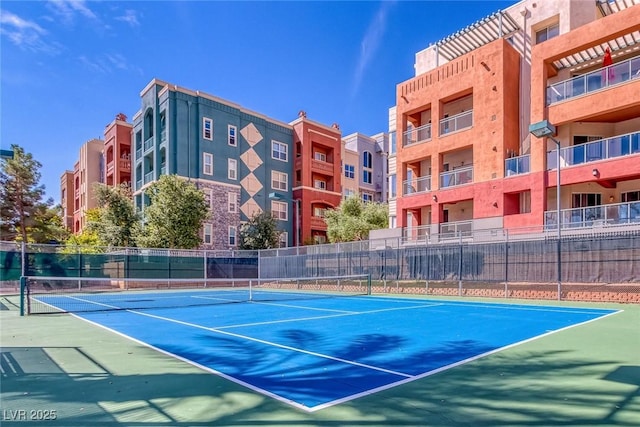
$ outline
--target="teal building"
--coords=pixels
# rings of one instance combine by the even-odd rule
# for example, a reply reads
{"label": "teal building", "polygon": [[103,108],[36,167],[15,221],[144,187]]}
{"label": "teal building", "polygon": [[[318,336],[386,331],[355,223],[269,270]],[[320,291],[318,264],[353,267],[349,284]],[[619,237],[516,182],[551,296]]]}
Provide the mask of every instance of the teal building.
{"label": "teal building", "polygon": [[144,190],[163,174],[175,174],[192,182],[204,192],[209,202],[210,214],[202,230],[203,249],[233,249],[238,247],[238,227],[256,212],[271,211],[277,216],[282,233],[281,246],[290,246],[293,237],[292,198],[291,188],[293,169],[293,130],[292,126],[246,109],[236,104],[199,91],[194,91],[154,79],[141,91],[141,108],[133,118],[133,136],[132,140],[134,160],[133,172],[134,200],[137,209],[142,211],[149,202]]}

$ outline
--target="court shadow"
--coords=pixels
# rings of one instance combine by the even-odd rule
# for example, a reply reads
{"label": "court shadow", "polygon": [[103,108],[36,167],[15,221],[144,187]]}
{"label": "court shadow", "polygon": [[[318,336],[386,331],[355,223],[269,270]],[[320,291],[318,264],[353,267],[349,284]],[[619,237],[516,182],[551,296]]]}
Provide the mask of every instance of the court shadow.
{"label": "court shadow", "polygon": [[[2,352],[3,410],[30,409],[56,409],[60,418],[56,425],[75,426],[218,426],[425,426],[481,425],[504,426],[604,425],[633,426],[634,422],[616,419],[614,413],[604,417],[588,414],[588,408],[607,409],[620,395],[620,388],[595,389],[572,380],[586,377],[601,378],[602,367],[612,362],[594,363],[566,352],[523,352],[508,356],[498,354],[451,370],[314,413],[306,413],[217,376],[195,370],[191,372],[115,375],[105,368],[109,361],[86,359],[84,350],[71,347],[25,347],[21,348],[4,348]],[[636,367],[622,367],[605,376],[613,383],[620,384],[619,380],[636,390],[630,393],[628,400],[637,397]],[[166,356],[143,348],[145,358],[153,365],[153,359],[166,361]],[[36,422],[20,422],[20,425],[44,425]],[[85,366],[71,371],[69,366]],[[627,380],[630,371],[632,375],[632,385]],[[11,425],[10,420],[4,420],[3,425]]]}

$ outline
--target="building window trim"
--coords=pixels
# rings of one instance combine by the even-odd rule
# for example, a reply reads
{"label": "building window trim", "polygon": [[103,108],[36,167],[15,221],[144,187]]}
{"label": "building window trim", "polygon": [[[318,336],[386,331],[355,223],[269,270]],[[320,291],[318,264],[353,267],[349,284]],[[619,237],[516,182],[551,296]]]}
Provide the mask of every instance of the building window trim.
{"label": "building window trim", "polygon": [[288,174],[283,172],[277,171],[271,171],[271,188],[275,190],[288,191]]}
{"label": "building window trim", "polygon": [[237,213],[238,209],[237,193],[229,192],[228,195],[228,212],[231,213]]}
{"label": "building window trim", "polygon": [[212,244],[213,240],[213,228],[212,224],[206,223],[208,224],[204,224],[203,229],[203,243],[206,244]]}
{"label": "building window trim", "polygon": [[233,247],[237,246],[237,228],[234,226],[229,226],[228,229],[228,244]]}
{"label": "building window trim", "polygon": [[202,135],[203,139],[211,141],[213,141],[213,134],[214,128],[213,123],[213,119],[207,117],[203,117],[202,128]]}
{"label": "building window trim", "polygon": [[205,152],[203,154],[203,175],[209,175],[209,176],[213,175],[214,170],[213,169],[213,154]]}
{"label": "building window trim", "polygon": [[276,201],[272,200],[271,203],[271,209],[272,213],[276,216],[277,220],[284,221],[288,221],[288,204],[285,202]]}
{"label": "building window trim", "polygon": [[236,147],[237,145],[237,127],[233,125],[228,125],[228,145]]}
{"label": "building window trim", "polygon": [[271,155],[273,159],[285,162],[289,161],[288,160],[288,146],[284,143],[272,139],[271,151]]}
{"label": "building window trim", "polygon": [[228,179],[233,180],[237,180],[237,160],[235,159],[228,159]]}

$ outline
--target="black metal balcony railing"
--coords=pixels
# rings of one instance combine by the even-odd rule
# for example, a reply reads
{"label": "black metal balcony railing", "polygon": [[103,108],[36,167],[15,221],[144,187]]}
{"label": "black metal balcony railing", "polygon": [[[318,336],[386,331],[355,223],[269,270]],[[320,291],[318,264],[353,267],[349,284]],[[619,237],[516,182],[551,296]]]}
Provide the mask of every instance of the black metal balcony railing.
{"label": "black metal balcony railing", "polygon": [[[561,210],[561,228],[576,228],[591,227],[601,225],[611,225],[635,223],[640,223],[640,201],[632,202],[594,206]],[[550,227],[554,229],[557,227],[557,218],[558,216],[556,211],[547,211],[545,214],[545,227]]]}
{"label": "black metal balcony railing", "polygon": [[579,76],[553,84],[547,87],[546,96],[547,105],[562,101],[600,90],[615,85],[635,79],[640,78],[640,56],[638,56],[583,75]]}
{"label": "black metal balcony railing", "polygon": [[529,154],[511,158],[505,160],[505,176],[511,176],[521,174],[530,173],[530,155]]}
{"label": "black metal balcony railing", "polygon": [[[575,165],[625,156],[640,153],[640,132],[636,132],[627,134],[563,148],[560,149],[560,154],[562,166],[571,166]],[[547,169],[557,169],[557,149],[547,153]]]}

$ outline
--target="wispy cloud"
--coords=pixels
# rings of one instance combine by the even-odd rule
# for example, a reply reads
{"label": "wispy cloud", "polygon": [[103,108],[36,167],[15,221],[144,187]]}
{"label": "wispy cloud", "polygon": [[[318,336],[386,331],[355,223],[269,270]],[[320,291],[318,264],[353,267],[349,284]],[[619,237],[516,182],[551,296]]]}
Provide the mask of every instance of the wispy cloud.
{"label": "wispy cloud", "polygon": [[49,33],[35,22],[26,20],[6,10],[0,10],[0,33],[5,36],[13,43],[23,49],[35,52],[43,52],[51,54],[56,54],[60,52],[61,48],[59,44],[45,41],[44,37]]}
{"label": "wispy cloud", "polygon": [[134,65],[122,55],[118,53],[105,53],[93,58],[82,55],[84,56],[77,57],[80,63],[93,72],[97,72],[103,74],[110,74],[118,70],[134,72],[142,75],[142,71],[138,66]]}
{"label": "wispy cloud", "polygon": [[370,24],[361,42],[360,51],[353,77],[352,91],[351,92],[352,98],[356,95],[358,91],[367,68],[374,57],[381,43],[386,27],[388,15],[390,10],[395,4],[395,2],[382,2],[376,14]]}
{"label": "wispy cloud", "polygon": [[73,23],[78,15],[88,19],[97,20],[97,16],[87,5],[86,0],[50,0],[48,4],[49,8],[57,15],[58,15],[65,24],[69,24]]}
{"label": "wispy cloud", "polygon": [[125,10],[124,15],[116,17],[115,19],[127,23],[132,27],[135,27],[140,25],[140,23],[138,19],[138,13],[134,10],[129,9]]}

